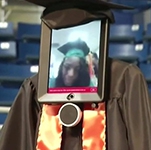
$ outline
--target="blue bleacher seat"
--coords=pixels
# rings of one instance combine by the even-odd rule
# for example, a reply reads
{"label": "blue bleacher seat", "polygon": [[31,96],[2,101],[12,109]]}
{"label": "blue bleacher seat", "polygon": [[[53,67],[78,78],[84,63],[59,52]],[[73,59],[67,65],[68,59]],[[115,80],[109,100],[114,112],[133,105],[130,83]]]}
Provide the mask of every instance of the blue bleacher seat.
{"label": "blue bleacher seat", "polygon": [[151,55],[151,47],[150,45],[149,51],[149,55]]}
{"label": "blue bleacher seat", "polygon": [[144,29],[143,30],[143,25],[136,24],[132,25],[118,24],[113,24],[115,25],[111,25],[110,32],[110,42],[119,42],[138,43],[142,42],[143,37],[143,33]]}
{"label": "blue bleacher seat", "polygon": [[115,24],[131,24],[129,25],[133,24],[133,14],[129,13],[125,13],[120,11],[121,12],[117,11],[113,11],[114,16],[115,20]]}
{"label": "blue bleacher seat", "polygon": [[148,84],[149,92],[151,95],[151,83]]}
{"label": "blue bleacher seat", "polygon": [[0,113],[0,125],[3,125],[7,117],[8,113]]}
{"label": "blue bleacher seat", "polygon": [[25,65],[9,64],[0,64],[0,82],[15,82],[13,83],[17,82],[22,83],[24,79],[29,77],[32,76],[37,73],[38,69],[38,66],[29,65]]}
{"label": "blue bleacher seat", "polygon": [[149,8],[150,8],[151,4],[151,2],[148,0],[136,0],[138,1],[134,0],[109,0],[112,2],[124,5],[130,6],[136,9],[141,10],[145,10]]}
{"label": "blue bleacher seat", "polygon": [[141,65],[139,66],[141,71],[142,71],[143,74],[148,84],[151,83],[151,64],[147,64],[141,63],[143,64],[139,64]]}
{"label": "blue bleacher seat", "polygon": [[15,41],[11,41],[7,42],[0,42],[0,62],[2,60],[6,61],[7,60],[13,60],[17,58],[16,41],[15,43]]}
{"label": "blue bleacher seat", "polygon": [[12,103],[15,98],[16,97],[19,90],[20,89],[14,88],[7,88],[0,86],[0,106],[11,106]]}
{"label": "blue bleacher seat", "polygon": [[18,47],[18,57],[19,61],[27,63],[28,62],[34,64],[38,64],[39,60],[40,44],[38,43],[29,43],[19,42]]}
{"label": "blue bleacher seat", "polygon": [[17,38],[18,40],[22,40],[35,42],[39,42],[40,38],[41,31],[41,27],[40,24],[35,24],[23,23],[19,22],[21,23],[18,23]]}
{"label": "blue bleacher seat", "polygon": [[14,31],[14,26],[12,22],[0,22],[0,41],[3,41],[14,40],[15,36]]}
{"label": "blue bleacher seat", "polygon": [[151,94],[151,87],[149,90],[150,96]]}
{"label": "blue bleacher seat", "polygon": [[149,47],[148,58],[147,58],[149,63],[151,63],[151,44],[149,43],[148,42]]}
{"label": "blue bleacher seat", "polygon": [[151,41],[151,23],[149,23],[148,22],[147,27],[144,37],[144,41]]}
{"label": "blue bleacher seat", "polygon": [[112,59],[113,58],[125,61],[132,63],[137,63],[137,64],[141,62],[145,62],[147,58],[148,51],[147,51],[148,49],[148,45],[146,44],[109,44],[109,55]]}

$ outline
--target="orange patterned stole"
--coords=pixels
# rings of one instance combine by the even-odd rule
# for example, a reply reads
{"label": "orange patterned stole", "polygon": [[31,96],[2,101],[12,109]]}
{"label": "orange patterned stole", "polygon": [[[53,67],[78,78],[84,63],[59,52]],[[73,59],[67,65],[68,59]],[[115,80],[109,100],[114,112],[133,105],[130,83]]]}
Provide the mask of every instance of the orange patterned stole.
{"label": "orange patterned stole", "polygon": [[[87,104],[84,108],[83,115],[83,121],[82,140],[83,140],[82,147],[83,145],[83,150],[104,150],[106,149],[105,140],[106,136],[105,132],[106,126],[105,103],[100,103],[98,109],[93,109],[89,106]],[[55,105],[43,105],[42,113],[41,118],[38,135],[37,142],[36,150],[60,150],[62,138],[61,136],[62,134],[62,126],[59,121],[58,117],[58,113],[59,109],[61,106]]]}

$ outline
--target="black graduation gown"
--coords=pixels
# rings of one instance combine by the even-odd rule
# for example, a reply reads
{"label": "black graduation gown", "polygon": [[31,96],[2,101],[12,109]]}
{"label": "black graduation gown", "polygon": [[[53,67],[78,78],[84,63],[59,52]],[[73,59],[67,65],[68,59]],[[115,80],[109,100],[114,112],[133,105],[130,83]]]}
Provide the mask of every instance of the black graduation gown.
{"label": "black graduation gown", "polygon": [[[107,150],[151,150],[151,101],[145,80],[140,71],[136,66],[119,61],[113,60],[111,62],[110,90],[109,95],[110,98],[107,101]],[[5,123],[0,134],[0,150],[35,150],[36,143],[39,123],[40,119],[41,111],[41,107],[37,100],[36,96],[37,80],[37,75],[33,77],[25,80],[21,87],[19,92],[12,106]],[[66,136],[62,145],[64,145],[63,150],[82,150],[81,145],[81,139],[79,134],[81,130],[80,126],[70,130],[64,128],[64,135]]]}

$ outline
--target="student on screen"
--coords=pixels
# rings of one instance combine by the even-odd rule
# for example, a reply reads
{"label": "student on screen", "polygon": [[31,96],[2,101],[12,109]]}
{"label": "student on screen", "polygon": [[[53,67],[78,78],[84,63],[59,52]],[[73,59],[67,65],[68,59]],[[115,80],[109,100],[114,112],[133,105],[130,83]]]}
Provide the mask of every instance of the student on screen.
{"label": "student on screen", "polygon": [[[52,87],[84,87],[93,86],[93,84],[92,84],[89,72],[88,64],[85,57],[87,56],[89,52],[89,48],[85,42],[79,39],[73,42],[69,42],[58,48],[59,51],[65,55],[65,56],[59,67],[58,76],[54,79],[51,78],[49,81],[49,88]],[[51,74],[51,71],[50,72]]]}

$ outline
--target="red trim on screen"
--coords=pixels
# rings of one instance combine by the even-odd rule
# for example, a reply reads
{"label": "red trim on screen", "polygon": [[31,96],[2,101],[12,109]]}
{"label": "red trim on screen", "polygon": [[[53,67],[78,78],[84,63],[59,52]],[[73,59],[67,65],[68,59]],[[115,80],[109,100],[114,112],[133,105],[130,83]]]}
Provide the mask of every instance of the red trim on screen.
{"label": "red trim on screen", "polygon": [[48,93],[67,93],[71,92],[76,93],[96,93],[97,91],[97,87],[77,87],[79,88],[75,87],[70,88],[72,87],[68,88],[50,88],[48,89]]}

